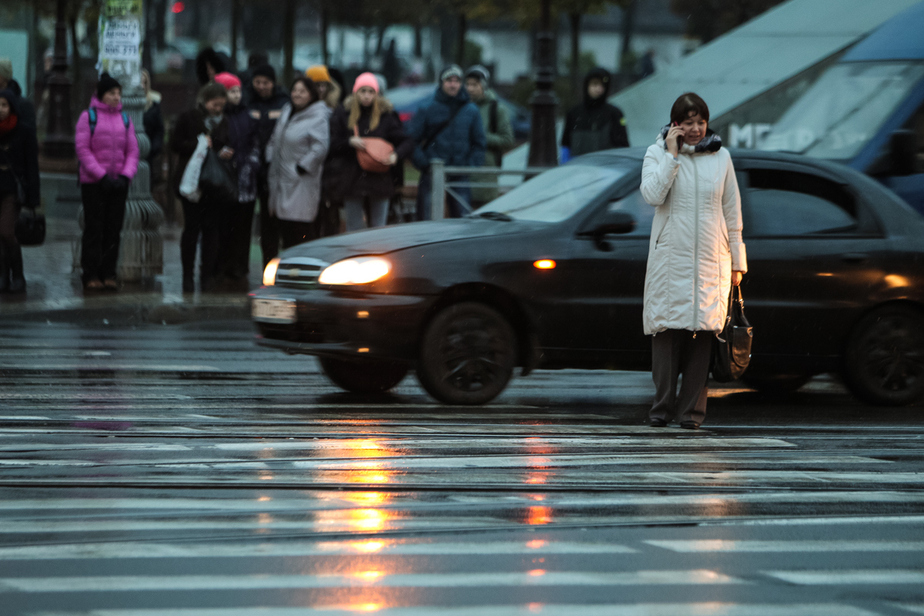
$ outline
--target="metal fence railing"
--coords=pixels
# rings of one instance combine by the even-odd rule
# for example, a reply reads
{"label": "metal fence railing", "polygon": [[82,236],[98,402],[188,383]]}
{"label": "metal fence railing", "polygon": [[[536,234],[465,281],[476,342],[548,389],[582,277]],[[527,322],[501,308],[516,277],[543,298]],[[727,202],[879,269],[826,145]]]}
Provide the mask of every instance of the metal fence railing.
{"label": "metal fence railing", "polygon": [[431,164],[432,183],[431,190],[432,200],[431,219],[435,220],[444,219],[444,203],[447,196],[452,196],[462,207],[465,213],[471,213],[473,209],[471,202],[471,189],[483,188],[496,190],[498,195],[503,194],[528,179],[547,170],[539,167],[529,167],[521,169],[506,169],[495,167],[469,167],[447,166],[439,159],[432,159]]}

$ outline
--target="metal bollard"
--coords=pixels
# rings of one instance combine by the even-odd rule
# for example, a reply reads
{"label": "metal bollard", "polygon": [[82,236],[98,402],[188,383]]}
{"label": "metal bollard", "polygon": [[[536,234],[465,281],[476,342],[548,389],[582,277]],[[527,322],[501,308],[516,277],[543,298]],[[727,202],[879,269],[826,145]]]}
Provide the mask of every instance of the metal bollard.
{"label": "metal bollard", "polygon": [[445,185],[446,181],[444,160],[438,159],[432,159],[430,168],[432,185],[431,186],[431,220],[442,220],[444,217],[445,201]]}

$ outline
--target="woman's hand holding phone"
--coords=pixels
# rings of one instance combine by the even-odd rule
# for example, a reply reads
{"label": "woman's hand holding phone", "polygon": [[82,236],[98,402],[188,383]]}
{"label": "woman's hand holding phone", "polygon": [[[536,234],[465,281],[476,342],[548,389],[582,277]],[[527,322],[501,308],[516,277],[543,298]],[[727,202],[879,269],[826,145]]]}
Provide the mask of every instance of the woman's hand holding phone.
{"label": "woman's hand holding phone", "polygon": [[674,157],[677,157],[681,146],[683,142],[683,129],[675,121],[671,126],[665,139],[668,152]]}

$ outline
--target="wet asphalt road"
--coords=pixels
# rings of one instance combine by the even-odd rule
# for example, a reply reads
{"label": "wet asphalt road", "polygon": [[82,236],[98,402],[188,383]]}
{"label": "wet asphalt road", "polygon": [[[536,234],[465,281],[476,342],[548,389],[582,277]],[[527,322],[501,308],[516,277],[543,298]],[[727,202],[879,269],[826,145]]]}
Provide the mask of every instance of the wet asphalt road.
{"label": "wet asphalt road", "polygon": [[326,381],[313,359],[288,356],[254,347],[248,322],[230,321],[166,326],[4,320],[0,329],[0,615],[287,616],[301,613],[639,615],[818,615],[924,614],[924,408],[876,409],[856,403],[833,379],[818,379],[790,400],[769,400],[740,387],[714,390],[704,430],[651,429],[643,422],[652,391],[648,374],[608,372],[541,372],[516,380],[492,405],[474,409],[441,406],[428,399],[411,375],[388,397],[373,399],[342,393]]}

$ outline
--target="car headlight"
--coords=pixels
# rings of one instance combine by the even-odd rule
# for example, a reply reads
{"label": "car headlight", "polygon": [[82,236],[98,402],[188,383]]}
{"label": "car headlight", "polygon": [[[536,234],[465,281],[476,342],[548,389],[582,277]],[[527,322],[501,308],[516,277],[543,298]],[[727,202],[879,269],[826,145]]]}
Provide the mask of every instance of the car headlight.
{"label": "car headlight", "polygon": [[379,257],[355,257],[334,263],[323,270],[318,279],[319,284],[332,285],[354,285],[371,283],[387,275],[391,269],[391,264],[386,259]]}
{"label": "car headlight", "polygon": [[263,286],[273,286],[275,283],[276,276],[280,260],[279,258],[274,258],[270,260],[265,268],[263,275]]}

